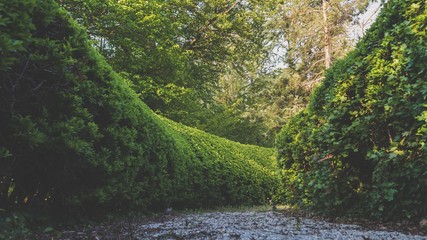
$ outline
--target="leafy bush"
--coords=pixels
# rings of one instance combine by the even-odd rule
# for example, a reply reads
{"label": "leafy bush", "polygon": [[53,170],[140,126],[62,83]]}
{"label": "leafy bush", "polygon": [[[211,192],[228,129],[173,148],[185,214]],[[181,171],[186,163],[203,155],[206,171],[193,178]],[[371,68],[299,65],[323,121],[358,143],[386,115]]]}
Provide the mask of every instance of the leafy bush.
{"label": "leafy bush", "polygon": [[276,141],[277,148],[279,149],[283,183],[287,190],[284,196],[288,202],[311,208],[327,214],[359,214],[384,219],[421,218],[427,216],[427,148],[426,143],[427,55],[427,12],[424,0],[392,0],[387,3],[377,20],[354,51],[327,71],[325,82],[312,95],[309,107],[295,117],[283,128]]}
{"label": "leafy bush", "polygon": [[277,183],[273,164],[273,150],[243,145],[212,136],[158,117],[140,100],[127,81],[118,76],[93,49],[87,36],[53,0],[17,0],[0,2],[0,49],[2,56],[0,60],[0,208],[8,211],[19,210],[39,213],[52,212],[63,215],[91,216],[106,211],[127,211],[133,209],[144,211],[160,209],[167,207],[209,207],[225,205],[261,204],[271,197]]}

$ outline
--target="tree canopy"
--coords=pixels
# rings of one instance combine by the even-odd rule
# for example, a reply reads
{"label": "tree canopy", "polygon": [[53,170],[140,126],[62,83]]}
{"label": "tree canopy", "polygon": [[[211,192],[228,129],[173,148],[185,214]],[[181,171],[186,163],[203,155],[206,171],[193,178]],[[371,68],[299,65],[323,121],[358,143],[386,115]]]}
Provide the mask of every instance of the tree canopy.
{"label": "tree canopy", "polygon": [[218,88],[218,80],[226,67],[231,67],[242,72],[247,62],[262,57],[263,33],[268,2],[255,0],[247,1],[216,1],[196,0],[178,1],[174,0],[156,1],[139,1],[135,0],[119,1],[102,0],[80,1],[60,0],[59,3],[72,13],[73,17],[85,27],[100,52],[105,56],[114,69],[133,82],[134,88],[144,102],[157,112],[172,119],[194,126],[203,126],[206,117],[202,112],[209,118],[212,113],[213,98]]}

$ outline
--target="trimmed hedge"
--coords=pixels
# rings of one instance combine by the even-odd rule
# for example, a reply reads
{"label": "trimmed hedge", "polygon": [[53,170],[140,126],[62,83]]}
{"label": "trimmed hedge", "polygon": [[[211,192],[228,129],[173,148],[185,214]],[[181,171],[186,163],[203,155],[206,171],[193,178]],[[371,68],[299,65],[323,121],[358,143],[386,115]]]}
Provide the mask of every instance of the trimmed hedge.
{"label": "trimmed hedge", "polygon": [[58,212],[81,216],[92,216],[99,213],[131,210],[150,211],[167,207],[186,208],[209,207],[229,205],[265,204],[278,186],[274,165],[274,150],[239,144],[192,129],[155,115],[138,97],[125,79],[120,78],[92,47],[85,32],[52,0],[15,0],[0,2],[0,120],[0,208],[10,211],[20,209]]}
{"label": "trimmed hedge", "polygon": [[386,3],[382,12],[363,40],[358,44],[356,49],[343,60],[339,61],[327,72],[325,80],[312,96],[309,107],[292,119],[282,130],[278,136],[276,145],[279,151],[283,183],[287,191],[283,195],[287,202],[310,208],[326,214],[356,214],[384,219],[418,219],[427,217],[427,56],[427,15],[426,2],[419,0],[391,0]]}
{"label": "trimmed hedge", "polygon": [[[274,195],[279,185],[279,179],[277,174],[276,157],[274,149],[264,148],[251,145],[245,145],[212,135],[196,129],[163,118],[162,120],[170,127],[170,133],[179,143],[180,148],[186,153],[187,157],[191,159],[187,167],[193,177],[193,185],[181,184],[184,188],[179,191],[185,191],[185,187],[194,194],[198,194],[196,198],[200,199],[201,207],[222,205],[226,204],[231,205],[240,205],[243,203],[247,205],[256,205],[268,203]],[[185,200],[185,197],[181,197],[178,199]]]}

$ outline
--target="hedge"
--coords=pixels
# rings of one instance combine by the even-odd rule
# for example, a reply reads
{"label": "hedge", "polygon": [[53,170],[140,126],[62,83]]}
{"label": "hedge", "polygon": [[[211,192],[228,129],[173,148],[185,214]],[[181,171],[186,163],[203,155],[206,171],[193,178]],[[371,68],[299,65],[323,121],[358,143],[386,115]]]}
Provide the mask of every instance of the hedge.
{"label": "hedge", "polygon": [[338,61],[327,71],[326,78],[320,87],[313,94],[308,108],[296,116],[285,126],[277,137],[276,144],[280,154],[280,166],[282,170],[282,183],[286,190],[282,197],[289,203],[312,209],[324,214],[337,215],[360,215],[377,219],[410,219],[415,220],[427,217],[427,64],[427,13],[425,0],[390,0],[385,5],[381,14],[365,36],[358,44],[355,50],[342,60]]}
{"label": "hedge", "polygon": [[0,2],[0,83],[0,209],[8,211],[22,210],[59,213],[63,216],[93,216],[101,213],[136,210],[144,212],[163,209],[167,207],[186,208],[213,207],[227,205],[249,205],[266,203],[277,187],[277,177],[274,166],[274,150],[235,143],[173,122],[155,115],[131,89],[127,80],[118,76],[92,46],[87,35],[53,0],[15,0]]}

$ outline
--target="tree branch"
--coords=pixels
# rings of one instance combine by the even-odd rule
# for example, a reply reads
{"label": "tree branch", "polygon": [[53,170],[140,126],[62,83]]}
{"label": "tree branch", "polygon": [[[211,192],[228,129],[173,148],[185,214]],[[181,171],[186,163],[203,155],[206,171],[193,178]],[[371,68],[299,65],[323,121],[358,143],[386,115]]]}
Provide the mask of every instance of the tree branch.
{"label": "tree branch", "polygon": [[[203,37],[204,33],[218,18],[219,17],[215,16],[207,21],[207,23],[198,30],[195,37],[190,41],[188,45],[188,49],[194,49],[197,42]],[[233,9],[237,6],[237,4],[241,2],[241,0],[237,0],[228,8],[226,9],[222,12],[218,13],[218,15],[225,15],[227,14]]]}

